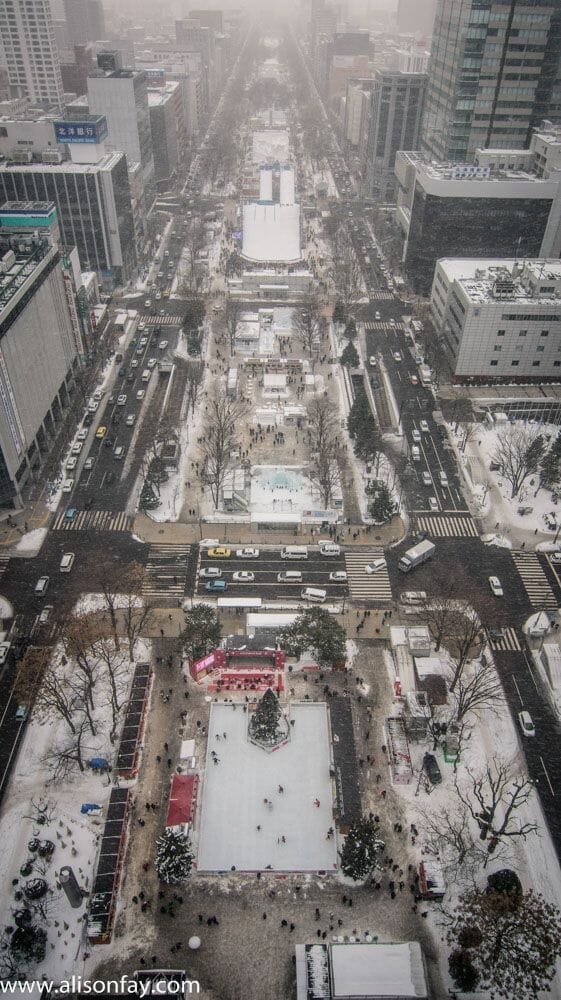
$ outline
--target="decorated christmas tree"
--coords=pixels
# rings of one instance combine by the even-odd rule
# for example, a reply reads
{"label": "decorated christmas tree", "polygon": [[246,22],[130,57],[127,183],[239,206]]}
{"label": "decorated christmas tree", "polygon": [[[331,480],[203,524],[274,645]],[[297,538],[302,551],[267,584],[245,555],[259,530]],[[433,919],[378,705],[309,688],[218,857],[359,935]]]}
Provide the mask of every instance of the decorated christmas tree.
{"label": "decorated christmas tree", "polygon": [[265,692],[250,719],[248,728],[250,738],[261,744],[271,744],[277,741],[282,732],[279,722],[282,712],[279,702],[274,692],[269,688]]}
{"label": "decorated christmas tree", "polygon": [[193,857],[190,841],[186,836],[171,829],[166,829],[156,843],[156,854],[155,865],[158,877],[161,882],[170,885],[178,884],[184,881],[190,873],[192,867]]}
{"label": "decorated christmas tree", "polygon": [[375,823],[369,819],[362,818],[354,823],[350,828],[345,840],[341,855],[340,867],[343,874],[357,881],[363,880],[374,870],[380,867],[378,859],[385,846],[384,842],[378,836],[379,830]]}

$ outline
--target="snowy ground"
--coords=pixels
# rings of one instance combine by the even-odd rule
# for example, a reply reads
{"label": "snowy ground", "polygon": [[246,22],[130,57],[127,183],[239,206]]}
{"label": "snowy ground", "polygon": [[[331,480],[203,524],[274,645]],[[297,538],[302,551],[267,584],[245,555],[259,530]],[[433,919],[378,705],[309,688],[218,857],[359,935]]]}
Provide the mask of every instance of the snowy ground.
{"label": "snowy ground", "polygon": [[[270,865],[274,871],[299,871],[332,870],[336,868],[337,854],[335,839],[326,839],[327,830],[334,825],[331,789],[329,736],[327,712],[324,704],[293,704],[289,715],[295,722],[289,744],[270,754],[247,740],[247,715],[239,705],[212,703],[199,839],[198,866],[199,871],[228,871],[234,865],[238,871],[264,870]],[[221,763],[214,765],[209,753],[214,750]],[[265,797],[273,802],[272,810],[264,803]],[[286,843],[278,843],[281,836],[286,836]],[[319,808],[313,804],[316,798],[321,802]],[[279,783],[284,789],[283,794],[278,792]]]}
{"label": "snowy ground", "polygon": [[311,481],[300,468],[296,468],[272,466],[257,466],[252,469],[251,490],[251,509],[253,513],[266,512],[300,514],[317,504],[319,498],[315,497]]}
{"label": "snowy ground", "polygon": [[[553,502],[550,490],[538,489],[539,481],[538,474],[530,476],[518,496],[512,499],[510,485],[499,472],[490,470],[490,464],[497,445],[497,434],[509,424],[491,428],[481,424],[476,427],[463,452],[461,448],[464,435],[461,426],[456,436],[450,428],[451,435],[457,446],[456,454],[465,472],[479,516],[486,519],[486,527],[490,531],[498,524],[503,534],[516,536],[537,529],[541,536],[550,535],[552,540],[561,521],[561,504]],[[545,436],[556,437],[559,431],[558,426],[545,424],[540,429]],[[518,513],[518,507],[531,506],[532,512],[524,515]]]}
{"label": "snowy ground", "polygon": [[18,553],[30,556],[37,554],[40,550],[47,534],[48,528],[37,528],[25,533],[15,547],[15,549]]}

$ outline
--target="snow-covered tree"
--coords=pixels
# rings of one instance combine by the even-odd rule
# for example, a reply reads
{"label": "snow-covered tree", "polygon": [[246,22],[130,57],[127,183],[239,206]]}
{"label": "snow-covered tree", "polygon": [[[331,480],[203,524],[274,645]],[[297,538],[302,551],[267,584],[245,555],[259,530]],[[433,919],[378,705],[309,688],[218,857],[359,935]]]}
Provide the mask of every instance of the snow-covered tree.
{"label": "snow-covered tree", "polygon": [[341,365],[350,368],[357,368],[360,362],[358,353],[354,344],[350,341],[345,347],[341,355],[340,360]]}
{"label": "snow-covered tree", "polygon": [[277,696],[269,687],[264,694],[250,718],[248,727],[250,737],[260,743],[271,744],[277,740],[280,734],[279,729],[279,721],[282,715],[282,711]]}
{"label": "snow-covered tree", "polygon": [[545,444],[543,436],[536,425],[529,424],[508,426],[497,434],[496,446],[491,458],[499,467],[500,474],[504,477],[511,487],[511,499],[516,498],[529,477],[537,472],[544,454]]}
{"label": "snow-covered tree", "polygon": [[384,843],[379,836],[379,829],[372,819],[362,818],[352,824],[346,837],[340,856],[340,867],[343,874],[357,881],[363,880],[374,870],[380,868],[379,858],[385,847]]}
{"label": "snow-covered tree", "polygon": [[[468,953],[470,964],[477,975],[480,989],[490,990],[492,996],[525,1000],[533,1000],[541,990],[546,990],[555,972],[555,963],[561,952],[561,912],[540,895],[531,891],[525,895],[497,892],[483,892],[476,890],[461,897],[448,932],[448,944],[458,945]],[[449,969],[460,987],[458,971],[461,966],[455,952],[454,962]]]}
{"label": "snow-covered tree", "polygon": [[193,660],[205,655],[219,645],[222,632],[215,610],[209,605],[200,603],[192,606],[190,610],[185,612],[185,627],[179,638],[180,643],[186,652]]}
{"label": "snow-covered tree", "polygon": [[308,609],[296,618],[292,625],[281,631],[280,640],[290,654],[298,656],[306,650],[312,649],[320,667],[328,668],[345,661],[346,657],[346,633],[334,616],[323,608],[316,607]]}
{"label": "snow-covered tree", "polygon": [[189,839],[183,834],[168,828],[156,842],[156,850],[155,867],[159,880],[165,884],[172,885],[182,883],[190,874],[193,861],[193,854]]}
{"label": "snow-covered tree", "polygon": [[368,494],[371,498],[368,504],[368,512],[375,522],[381,524],[390,520],[397,513],[398,507],[386,483],[380,480],[376,480],[368,489]]}

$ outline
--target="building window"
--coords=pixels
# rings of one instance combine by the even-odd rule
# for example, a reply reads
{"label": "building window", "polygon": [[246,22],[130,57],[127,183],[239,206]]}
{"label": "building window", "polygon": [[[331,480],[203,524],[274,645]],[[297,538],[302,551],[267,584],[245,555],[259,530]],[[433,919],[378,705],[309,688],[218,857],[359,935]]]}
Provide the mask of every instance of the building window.
{"label": "building window", "polygon": [[541,363],[540,361],[533,361],[532,364],[533,367],[539,367]]}
{"label": "building window", "polygon": [[497,359],[490,361],[490,365],[491,367],[496,366],[498,365],[498,361]]}
{"label": "building window", "polygon": [[543,353],[545,350],[544,344],[536,348],[536,352],[539,353]]}
{"label": "building window", "polygon": [[503,329],[501,329],[497,331],[497,336],[500,337],[504,337],[505,335],[505,330]]}
{"label": "building window", "polygon": [[554,362],[554,367],[561,367],[561,361],[557,360],[555,361]]}
{"label": "building window", "polygon": [[519,332],[519,337],[526,337],[527,335],[527,330],[525,329],[520,331]]}
{"label": "building window", "polygon": [[495,351],[493,352],[498,352],[502,351],[502,345],[495,345],[493,349]]}
{"label": "building window", "polygon": [[549,330],[542,330],[540,336],[543,337],[548,337],[549,333]]}
{"label": "building window", "polygon": [[519,364],[519,360],[514,360],[511,362],[511,366],[513,367],[517,367]]}

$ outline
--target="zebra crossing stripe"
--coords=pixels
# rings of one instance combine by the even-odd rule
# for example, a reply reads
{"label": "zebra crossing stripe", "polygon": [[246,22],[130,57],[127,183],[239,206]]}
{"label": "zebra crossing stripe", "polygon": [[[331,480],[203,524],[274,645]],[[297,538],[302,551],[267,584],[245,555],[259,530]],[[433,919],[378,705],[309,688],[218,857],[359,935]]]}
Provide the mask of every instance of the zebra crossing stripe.
{"label": "zebra crossing stripe", "polygon": [[72,530],[76,531],[85,530],[110,531],[131,531],[133,518],[124,512],[120,511],[79,511],[70,522],[66,518],[66,512],[58,513],[52,525],[52,530]]}
{"label": "zebra crossing stripe", "polygon": [[375,559],[383,558],[383,549],[379,548],[363,549],[357,552],[345,551],[345,561],[351,595],[352,600],[362,599],[369,600],[392,601],[392,594],[387,566],[381,567],[378,571],[372,574],[367,574],[365,567]]}
{"label": "zebra crossing stripe", "polygon": [[477,527],[470,516],[458,516],[436,515],[426,517],[424,516],[417,517],[417,524],[418,530],[422,530],[436,537],[478,537]]}
{"label": "zebra crossing stripe", "polygon": [[503,639],[498,640],[490,640],[491,647],[494,651],[505,652],[521,650],[521,645],[515,630],[513,627],[504,628],[504,635]]}
{"label": "zebra crossing stripe", "polygon": [[524,587],[533,606],[541,606],[547,608],[557,608],[558,602],[537,556],[533,553],[513,552],[513,559]]}

